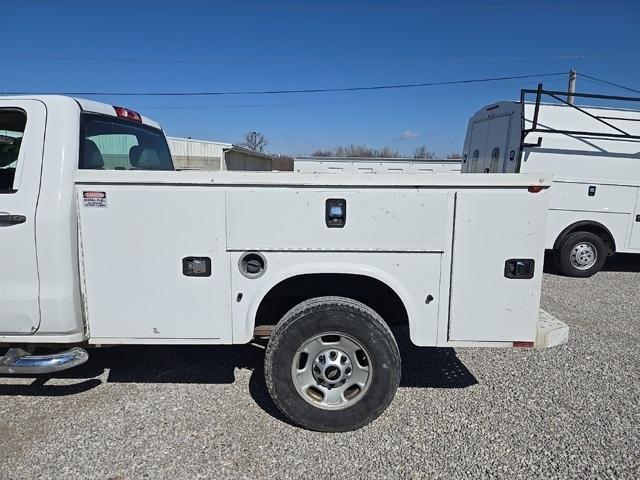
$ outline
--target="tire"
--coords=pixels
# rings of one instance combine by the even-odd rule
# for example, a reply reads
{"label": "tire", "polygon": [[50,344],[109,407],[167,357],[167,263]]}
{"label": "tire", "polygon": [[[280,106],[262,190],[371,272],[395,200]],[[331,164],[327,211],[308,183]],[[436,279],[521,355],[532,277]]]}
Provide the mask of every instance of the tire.
{"label": "tire", "polygon": [[596,234],[589,232],[574,232],[569,234],[563,239],[557,252],[557,264],[561,272],[566,275],[572,277],[590,277],[602,269],[607,257],[607,248],[603,240]]}
{"label": "tire", "polygon": [[366,425],[378,417],[392,401],[400,381],[401,373],[401,361],[397,344],[389,328],[377,313],[362,303],[343,297],[319,297],[304,301],[285,314],[275,328],[266,349],[265,360],[265,380],[272,399],[281,412],[294,423],[307,429],[325,432],[341,432],[355,430]]}

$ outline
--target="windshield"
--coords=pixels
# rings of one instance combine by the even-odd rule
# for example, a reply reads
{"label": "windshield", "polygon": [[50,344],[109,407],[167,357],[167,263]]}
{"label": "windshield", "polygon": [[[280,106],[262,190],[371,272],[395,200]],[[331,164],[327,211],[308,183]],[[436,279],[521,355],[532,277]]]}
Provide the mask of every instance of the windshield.
{"label": "windshield", "polygon": [[118,170],[174,170],[171,155],[163,132],[159,129],[128,120],[106,115],[84,113],[82,117],[82,136],[79,165],[79,169]]}

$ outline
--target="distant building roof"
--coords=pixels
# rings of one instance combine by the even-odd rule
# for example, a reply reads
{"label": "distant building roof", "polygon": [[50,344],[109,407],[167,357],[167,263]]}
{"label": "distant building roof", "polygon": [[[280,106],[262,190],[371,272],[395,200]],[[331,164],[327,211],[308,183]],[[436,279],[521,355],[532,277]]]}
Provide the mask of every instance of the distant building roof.
{"label": "distant building roof", "polygon": [[447,159],[425,158],[397,157],[334,157],[312,156],[297,156],[294,160],[323,161],[332,161],[339,162],[337,161],[352,162],[391,162],[395,161],[400,162],[410,162],[433,163],[460,163],[462,159]]}
{"label": "distant building roof", "polygon": [[204,140],[196,139],[188,137],[177,137],[167,136],[166,138],[169,140],[187,141],[197,143],[212,144],[221,146],[224,148],[229,148],[233,146],[233,144],[228,142],[224,142]]}
{"label": "distant building roof", "polygon": [[258,152],[247,148],[243,146],[227,142],[212,141],[208,140],[203,140],[187,137],[175,137],[167,136],[166,139],[174,141],[183,141],[201,144],[208,144],[215,145],[221,147],[225,151],[231,151],[249,154],[258,157],[268,159],[273,159],[273,156],[263,152]]}
{"label": "distant building roof", "polygon": [[273,156],[263,152],[258,152],[239,145],[232,144],[228,147],[224,148],[225,151],[232,151],[250,154],[250,155],[259,157],[267,159],[273,159]]}

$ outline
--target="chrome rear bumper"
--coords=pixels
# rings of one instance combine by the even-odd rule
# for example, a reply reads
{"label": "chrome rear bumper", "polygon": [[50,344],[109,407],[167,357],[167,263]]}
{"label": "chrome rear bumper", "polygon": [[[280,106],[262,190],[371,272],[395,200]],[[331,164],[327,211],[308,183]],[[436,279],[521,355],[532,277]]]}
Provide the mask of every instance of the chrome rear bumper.
{"label": "chrome rear bumper", "polygon": [[32,355],[22,349],[16,348],[9,349],[5,355],[0,358],[0,374],[43,374],[56,372],[77,366],[84,363],[88,360],[88,353],[83,348],[75,347],[68,350],[48,355]]}

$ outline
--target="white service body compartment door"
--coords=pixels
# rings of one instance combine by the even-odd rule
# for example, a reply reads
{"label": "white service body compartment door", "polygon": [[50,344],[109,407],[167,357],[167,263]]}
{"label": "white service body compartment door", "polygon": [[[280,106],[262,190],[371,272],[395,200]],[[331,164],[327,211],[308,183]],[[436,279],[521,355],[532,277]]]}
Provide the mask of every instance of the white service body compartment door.
{"label": "white service body compartment door", "polygon": [[[449,340],[462,341],[484,341],[491,342],[534,341],[539,310],[543,265],[546,219],[548,204],[548,188],[533,194],[524,189],[515,190],[463,191],[457,193],[454,233]],[[505,261],[518,260],[534,260],[533,278],[506,278]]]}
{"label": "white service body compartment door", "polygon": [[[161,339],[208,339],[207,343],[231,343],[229,284],[230,277],[228,256],[225,250],[225,194],[216,189],[187,186],[169,186],[121,184],[117,185],[76,185],[80,224],[81,266],[86,311],[91,339],[114,339],[114,343],[130,343],[136,339],[149,339],[148,343],[163,343]],[[210,276],[185,276],[182,260],[189,257],[210,258]]]}
{"label": "white service body compartment door", "polygon": [[[344,189],[322,190],[279,188],[266,188],[228,192],[227,199],[228,250],[265,250],[372,251],[430,251],[441,252],[448,248],[447,240],[451,222],[449,214],[452,196],[449,191],[422,189]],[[327,199],[344,199],[346,206],[346,220],[343,228],[328,228],[325,222]]]}

